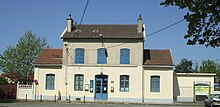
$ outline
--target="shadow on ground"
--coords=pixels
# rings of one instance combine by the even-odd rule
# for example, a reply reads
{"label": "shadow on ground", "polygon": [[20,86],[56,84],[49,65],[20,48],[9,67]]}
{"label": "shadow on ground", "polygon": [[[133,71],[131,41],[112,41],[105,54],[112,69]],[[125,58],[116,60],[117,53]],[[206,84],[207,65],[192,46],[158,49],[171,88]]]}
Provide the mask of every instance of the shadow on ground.
{"label": "shadow on ground", "polygon": [[17,102],[17,100],[15,99],[0,99],[0,103],[10,103]]}

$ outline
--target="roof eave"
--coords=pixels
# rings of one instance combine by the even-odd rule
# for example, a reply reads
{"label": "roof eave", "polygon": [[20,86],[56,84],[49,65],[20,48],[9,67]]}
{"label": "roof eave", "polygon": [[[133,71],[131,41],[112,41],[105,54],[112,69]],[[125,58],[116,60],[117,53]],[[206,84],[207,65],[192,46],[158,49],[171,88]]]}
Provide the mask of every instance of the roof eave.
{"label": "roof eave", "polygon": [[215,76],[217,74],[211,73],[174,73],[177,75],[186,75],[199,76]]}
{"label": "roof eave", "polygon": [[38,58],[39,58],[40,54],[42,54],[43,50],[43,48],[42,48],[33,61],[35,63]]}
{"label": "roof eave", "polygon": [[62,64],[41,64],[37,63],[39,64],[34,64],[34,66],[62,66]]}
{"label": "roof eave", "polygon": [[[100,39],[100,37],[62,37],[62,39]],[[133,37],[121,38],[114,37],[116,38],[112,37],[104,37],[101,39],[144,39],[144,37],[134,37],[132,38]]]}
{"label": "roof eave", "polygon": [[63,38],[63,37],[67,29],[67,28],[66,26],[60,37],[62,40]]}
{"label": "roof eave", "polygon": [[159,65],[153,64],[147,64],[142,66],[145,68],[150,67],[160,67],[158,68],[164,67],[162,68],[166,67],[168,68],[172,67],[176,67],[173,65],[163,65],[157,64]]}

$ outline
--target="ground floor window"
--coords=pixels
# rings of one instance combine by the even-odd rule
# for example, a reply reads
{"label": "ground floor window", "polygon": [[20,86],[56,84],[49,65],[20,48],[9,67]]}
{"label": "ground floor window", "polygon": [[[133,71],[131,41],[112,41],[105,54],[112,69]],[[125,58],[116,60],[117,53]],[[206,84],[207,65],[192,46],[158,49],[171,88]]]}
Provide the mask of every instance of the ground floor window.
{"label": "ground floor window", "polygon": [[151,83],[150,91],[153,92],[160,92],[160,76],[151,76],[151,81],[150,85]]}
{"label": "ground floor window", "polygon": [[46,90],[54,90],[55,78],[55,74],[46,74]]}
{"label": "ground floor window", "polygon": [[120,78],[120,91],[123,92],[128,92],[129,90],[129,76],[127,75],[121,75]]}
{"label": "ground floor window", "polygon": [[83,91],[83,85],[84,75],[80,74],[76,74],[74,78],[74,90],[77,91]]}

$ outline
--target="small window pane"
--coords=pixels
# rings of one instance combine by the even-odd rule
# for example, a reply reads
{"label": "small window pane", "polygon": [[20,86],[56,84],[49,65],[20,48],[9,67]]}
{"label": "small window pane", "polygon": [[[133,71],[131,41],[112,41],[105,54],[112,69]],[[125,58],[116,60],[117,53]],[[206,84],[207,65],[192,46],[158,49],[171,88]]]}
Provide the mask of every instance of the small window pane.
{"label": "small window pane", "polygon": [[46,77],[46,90],[54,90],[55,79],[55,75],[53,74],[47,74]]}
{"label": "small window pane", "polygon": [[83,91],[83,82],[84,76],[80,74],[76,74],[74,80],[74,90],[77,91]]}
{"label": "small window pane", "polygon": [[151,76],[151,92],[160,92],[160,76]]}
{"label": "small window pane", "polygon": [[129,76],[127,75],[121,75],[120,78],[120,91],[123,92],[128,92],[129,90]]}

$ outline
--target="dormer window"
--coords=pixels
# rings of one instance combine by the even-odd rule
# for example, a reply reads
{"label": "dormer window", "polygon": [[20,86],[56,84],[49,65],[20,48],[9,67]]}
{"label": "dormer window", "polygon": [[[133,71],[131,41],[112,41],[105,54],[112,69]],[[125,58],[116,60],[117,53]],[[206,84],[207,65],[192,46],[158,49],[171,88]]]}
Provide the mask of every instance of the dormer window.
{"label": "dormer window", "polygon": [[98,33],[100,31],[98,30],[93,30],[93,33]]}
{"label": "dormer window", "polygon": [[57,54],[52,54],[52,58],[62,58],[62,56]]}
{"label": "dormer window", "polygon": [[75,33],[80,33],[82,31],[80,30],[75,30]]}

